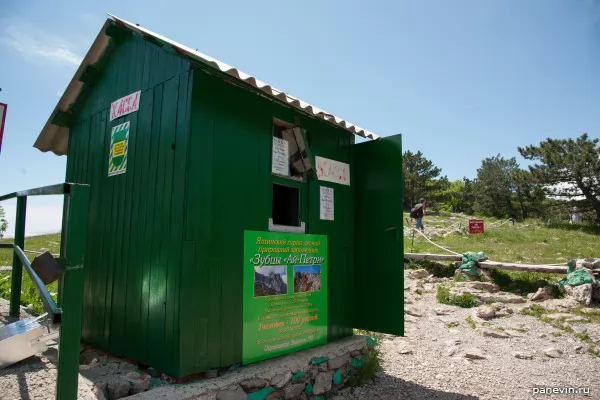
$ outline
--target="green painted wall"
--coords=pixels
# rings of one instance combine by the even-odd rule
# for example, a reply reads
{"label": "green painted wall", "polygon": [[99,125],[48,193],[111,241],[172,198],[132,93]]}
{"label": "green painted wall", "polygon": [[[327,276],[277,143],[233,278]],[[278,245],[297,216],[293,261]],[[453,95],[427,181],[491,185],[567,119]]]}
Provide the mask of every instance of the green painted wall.
{"label": "green painted wall", "polygon": [[[351,146],[354,142],[354,135],[323,121],[303,116],[295,111],[235,85],[225,78],[196,71],[194,75],[188,181],[188,196],[185,211],[184,258],[181,286],[181,323],[180,349],[182,357],[181,372],[187,373],[241,362],[243,235],[244,230],[268,230],[268,219],[271,215],[272,194],[271,155],[273,118],[300,125],[307,130],[310,147],[316,155],[352,164]],[[287,179],[288,184],[301,187],[302,192],[304,220],[307,224],[308,232],[328,235],[329,249],[329,337],[333,339],[352,334],[352,309],[350,305],[353,283],[353,186],[316,182],[311,178],[309,182],[298,184]],[[335,193],[335,222],[321,221],[319,213],[319,185],[332,186]]]}
{"label": "green painted wall", "polygon": [[[100,79],[87,91],[88,97],[76,107],[80,110],[71,128],[67,164],[67,182],[90,183],[91,196],[83,310],[82,336],[84,341],[124,357],[154,366],[173,374],[178,372],[179,305],[178,301],[182,242],[182,214],[184,199],[187,142],[189,129],[189,89],[191,80],[190,65],[184,58],[157,47],[137,36],[131,36],[118,46],[113,46],[102,67]],[[111,128],[126,121],[131,121],[127,171],[123,175],[108,177],[108,159]],[[109,122],[109,108],[112,101],[141,89],[140,111]]]}
{"label": "green painted wall", "polygon": [[[66,181],[91,184],[91,192],[84,300],[83,340],[121,356],[178,376],[241,362],[243,230],[268,230],[268,219],[271,215],[272,177],[270,172],[273,117],[307,129],[309,143],[314,154],[350,164],[352,173],[354,136],[343,129],[304,115],[231,83],[226,77],[192,69],[186,59],[135,36],[113,47],[101,70],[100,79],[90,88],[86,100],[76,106],[78,114],[71,128]],[[329,338],[334,339],[350,335],[353,318],[351,302],[354,284],[354,187],[318,182],[312,178],[304,183],[291,183],[302,189],[302,216],[310,233],[329,235]],[[108,159],[111,127],[131,120],[127,173],[108,178]],[[110,102],[140,89],[142,93],[139,112],[108,122]],[[335,222],[319,220],[319,185],[333,186],[335,193]]]}

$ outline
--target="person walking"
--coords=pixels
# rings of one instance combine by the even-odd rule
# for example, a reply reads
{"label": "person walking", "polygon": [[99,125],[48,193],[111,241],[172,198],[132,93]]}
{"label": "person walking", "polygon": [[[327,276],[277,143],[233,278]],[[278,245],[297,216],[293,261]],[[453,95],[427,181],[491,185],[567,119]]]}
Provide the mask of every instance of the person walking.
{"label": "person walking", "polygon": [[419,203],[414,206],[411,210],[410,214],[411,218],[415,219],[416,221],[416,228],[424,232],[423,218],[425,214],[426,210],[426,201],[423,197],[419,201]]}

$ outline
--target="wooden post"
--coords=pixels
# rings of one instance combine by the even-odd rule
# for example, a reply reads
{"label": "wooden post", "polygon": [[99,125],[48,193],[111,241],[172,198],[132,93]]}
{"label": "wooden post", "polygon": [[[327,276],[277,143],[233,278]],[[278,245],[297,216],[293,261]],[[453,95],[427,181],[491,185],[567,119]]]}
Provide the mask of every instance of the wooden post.
{"label": "wooden post", "polygon": [[[22,264],[20,259],[13,250],[13,262],[12,267],[10,304],[9,313],[10,317],[19,317],[20,311],[20,300],[22,280]],[[17,204],[15,226],[15,231],[14,244],[22,249],[24,249],[27,197],[23,196],[24,197],[17,197]]]}
{"label": "wooden post", "polygon": [[88,214],[89,208],[89,185],[71,185],[70,190],[70,198],[67,224],[62,228],[67,230],[64,236],[66,238],[65,255],[67,266],[63,275],[62,294],[62,309],[59,344],[59,351],[56,396],[57,400],[77,400],[81,328],[84,273],[84,258],[86,243]]}

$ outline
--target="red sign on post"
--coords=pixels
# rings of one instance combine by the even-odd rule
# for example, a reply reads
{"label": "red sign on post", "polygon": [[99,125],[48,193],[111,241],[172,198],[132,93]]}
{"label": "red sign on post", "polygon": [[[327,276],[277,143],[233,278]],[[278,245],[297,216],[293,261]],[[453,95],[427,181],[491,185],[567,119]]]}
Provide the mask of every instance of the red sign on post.
{"label": "red sign on post", "polygon": [[1,151],[3,135],[4,130],[6,113],[7,109],[7,104],[3,103],[0,103],[0,151]]}
{"label": "red sign on post", "polygon": [[469,234],[477,234],[484,233],[484,221],[482,220],[470,219],[469,222]]}

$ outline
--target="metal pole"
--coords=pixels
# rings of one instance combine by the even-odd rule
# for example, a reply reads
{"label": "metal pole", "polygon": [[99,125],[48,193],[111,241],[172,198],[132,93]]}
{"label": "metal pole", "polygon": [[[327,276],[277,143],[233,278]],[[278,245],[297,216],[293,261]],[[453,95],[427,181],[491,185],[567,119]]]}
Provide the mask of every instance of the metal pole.
{"label": "metal pole", "polygon": [[[13,251],[13,256],[11,288],[10,303],[9,315],[12,317],[19,317],[20,311],[20,301],[22,278],[22,264],[20,258]],[[17,204],[15,226],[15,231],[14,244],[23,249],[24,248],[27,196],[22,197],[17,197]]]}
{"label": "metal pole", "polygon": [[56,400],[76,400],[77,396],[82,312],[82,306],[84,275],[84,260],[87,232],[89,204],[89,185],[72,185],[71,189],[67,224],[62,228],[66,230],[66,242],[65,253],[67,266],[63,275],[62,295],[61,304],[62,311],[60,331],[56,396]]}

